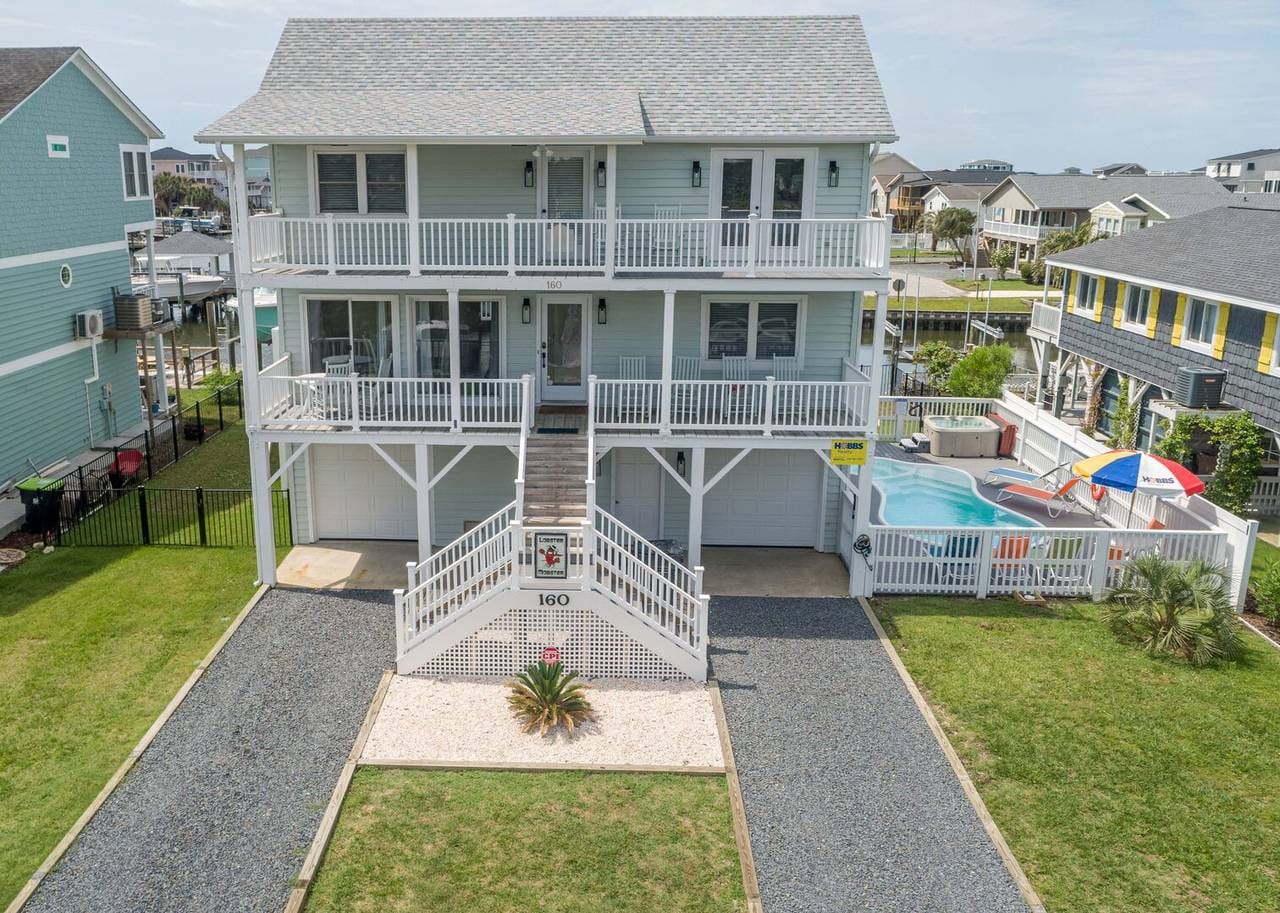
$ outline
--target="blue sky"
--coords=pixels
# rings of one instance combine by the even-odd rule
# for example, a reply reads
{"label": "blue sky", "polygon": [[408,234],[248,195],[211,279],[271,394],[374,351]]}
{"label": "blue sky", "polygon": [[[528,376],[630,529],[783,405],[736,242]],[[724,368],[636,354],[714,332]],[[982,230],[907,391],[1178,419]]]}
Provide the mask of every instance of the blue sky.
{"label": "blue sky", "polygon": [[[1071,164],[1086,168],[1112,161],[1138,161],[1155,170],[1201,166],[1207,157],[1280,143],[1280,0],[1053,2],[1049,0],[996,0],[988,16],[957,0],[855,0],[851,3],[761,0],[752,3],[706,0],[695,7],[700,14],[857,12],[863,15],[901,141],[894,147],[926,169],[949,166],[974,157],[1002,158],[1025,170],[1052,171]],[[291,15],[346,16],[466,14],[472,15],[681,14],[692,9],[686,2],[574,2],[514,3],[509,0],[471,0],[466,4],[395,0],[170,0],[160,3],[0,0],[0,45],[81,45],[160,126],[175,146],[192,149],[191,134],[252,93],[258,83],[285,18]]]}

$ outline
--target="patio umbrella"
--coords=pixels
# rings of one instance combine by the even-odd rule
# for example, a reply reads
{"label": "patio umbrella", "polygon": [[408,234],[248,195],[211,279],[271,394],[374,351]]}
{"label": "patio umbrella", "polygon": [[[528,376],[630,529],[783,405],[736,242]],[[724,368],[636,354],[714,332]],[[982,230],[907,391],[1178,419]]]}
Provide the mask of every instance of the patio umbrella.
{"label": "patio umbrella", "polygon": [[1142,493],[1164,498],[1182,495],[1190,496],[1204,492],[1205,483],[1180,464],[1152,454],[1131,450],[1113,450],[1076,462],[1071,468],[1075,475],[1095,485],[1131,493],[1129,517],[1131,521],[1137,493]]}

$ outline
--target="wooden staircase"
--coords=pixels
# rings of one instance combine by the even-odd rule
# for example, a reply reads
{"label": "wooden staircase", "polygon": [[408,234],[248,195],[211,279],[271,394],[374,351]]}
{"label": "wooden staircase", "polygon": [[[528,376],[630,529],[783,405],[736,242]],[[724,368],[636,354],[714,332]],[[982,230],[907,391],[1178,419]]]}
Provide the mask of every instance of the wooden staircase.
{"label": "wooden staircase", "polygon": [[584,434],[535,434],[528,437],[524,477],[523,523],[528,526],[571,526],[581,524],[587,517],[586,489],[588,442]]}

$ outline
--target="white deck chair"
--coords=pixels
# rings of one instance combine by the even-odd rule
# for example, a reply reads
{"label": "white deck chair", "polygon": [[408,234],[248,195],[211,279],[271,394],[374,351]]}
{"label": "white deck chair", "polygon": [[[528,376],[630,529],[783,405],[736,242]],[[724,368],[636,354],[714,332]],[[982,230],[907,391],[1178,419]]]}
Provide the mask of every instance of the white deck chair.
{"label": "white deck chair", "polygon": [[682,261],[681,251],[683,233],[682,226],[677,222],[681,217],[681,206],[664,206],[654,205],[653,217],[657,224],[653,225],[650,237],[652,256],[652,265],[673,268],[689,265]]}
{"label": "white deck chair", "polygon": [[620,356],[618,378],[625,380],[644,380],[646,373],[646,358],[642,356]]}
{"label": "white deck chair", "polygon": [[[642,384],[625,388],[620,391],[621,401],[617,403],[619,411],[627,420],[647,423],[656,420],[659,407],[656,398],[650,399],[652,393],[649,385]],[[644,381],[646,377],[646,356],[619,356],[618,378],[622,380]]]}
{"label": "white deck chair", "polygon": [[675,385],[673,393],[672,414],[675,421],[690,421],[697,412],[697,404],[702,401],[702,395],[697,385],[682,382],[701,380],[701,359],[694,356],[675,356],[673,360],[673,369],[672,378]]}
{"label": "white deck chair", "polygon": [[725,381],[733,382],[718,401],[727,413],[723,418],[734,423],[752,423],[763,402],[763,392],[747,384],[750,379],[749,360],[744,356],[723,356],[722,361],[722,376]]}
{"label": "white deck chair", "polygon": [[[774,397],[774,417],[783,420],[788,424],[795,424],[799,415],[804,409],[803,388],[784,386],[775,388]],[[800,370],[797,356],[773,355],[772,376],[779,382],[800,381]]]}
{"label": "white deck chair", "polygon": [[350,356],[344,355],[326,357],[323,361],[325,375],[329,377],[346,377],[352,375],[352,362]]}
{"label": "white deck chair", "polygon": [[745,356],[725,356],[721,358],[723,379],[727,381],[750,381],[749,361]]}

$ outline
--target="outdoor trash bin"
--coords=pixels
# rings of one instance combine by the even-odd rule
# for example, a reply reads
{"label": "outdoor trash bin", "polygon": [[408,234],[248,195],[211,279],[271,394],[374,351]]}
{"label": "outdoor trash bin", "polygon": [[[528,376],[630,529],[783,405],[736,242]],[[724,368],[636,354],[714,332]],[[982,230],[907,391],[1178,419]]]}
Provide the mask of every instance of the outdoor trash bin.
{"label": "outdoor trash bin", "polygon": [[25,519],[24,528],[28,533],[43,534],[55,528],[58,521],[61,497],[64,486],[62,479],[33,476],[18,483],[17,487],[25,510]]}

